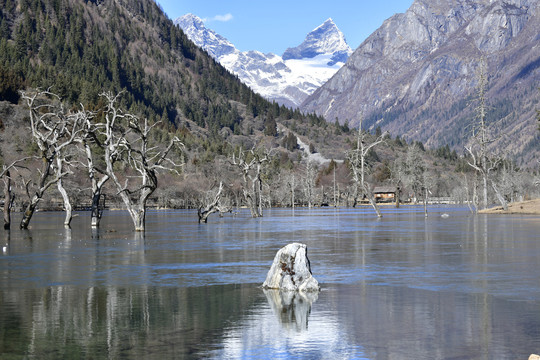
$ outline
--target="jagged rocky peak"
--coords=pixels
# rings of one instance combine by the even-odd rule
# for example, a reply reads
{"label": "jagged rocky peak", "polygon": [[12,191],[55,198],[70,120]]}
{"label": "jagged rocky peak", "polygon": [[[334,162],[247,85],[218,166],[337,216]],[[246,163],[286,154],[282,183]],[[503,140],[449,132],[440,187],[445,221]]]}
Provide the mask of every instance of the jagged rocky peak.
{"label": "jagged rocky peak", "polygon": [[206,29],[202,20],[202,19],[195,15],[191,13],[189,13],[180,17],[175,20],[175,24],[180,25],[181,28],[190,28],[192,27],[196,29]]}
{"label": "jagged rocky peak", "polygon": [[282,56],[284,60],[295,59],[313,58],[319,55],[328,54],[333,55],[328,65],[331,66],[338,62],[345,62],[350,54],[352,54],[352,50],[347,43],[344,35],[330,17],[321,25],[308,34],[302,44],[296,47],[287,49]]}
{"label": "jagged rocky peak", "polygon": [[190,13],[188,13],[176,19],[174,23],[179,26],[194,43],[207,51],[212,57],[217,58],[236,52],[237,50],[234,45],[225,38],[212,30],[205,27],[203,20],[195,15]]}

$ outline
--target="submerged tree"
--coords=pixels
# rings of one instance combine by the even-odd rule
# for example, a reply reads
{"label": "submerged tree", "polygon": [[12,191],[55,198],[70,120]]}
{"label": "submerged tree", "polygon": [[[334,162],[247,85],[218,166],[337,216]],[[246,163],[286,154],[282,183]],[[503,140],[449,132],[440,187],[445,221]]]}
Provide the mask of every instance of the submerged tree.
{"label": "submerged tree", "polygon": [[478,92],[477,97],[478,105],[475,110],[478,121],[472,128],[472,135],[468,144],[465,148],[471,157],[468,163],[481,177],[482,187],[482,209],[488,208],[488,190],[489,184],[493,189],[498,199],[504,209],[507,210],[507,202],[501,194],[495,182],[492,177],[492,173],[496,170],[502,161],[502,157],[490,155],[489,146],[499,139],[491,137],[487,123],[486,87],[487,81],[487,76],[485,72],[485,59],[480,63],[480,69],[477,90]]}
{"label": "submerged tree", "polygon": [[406,154],[405,165],[405,181],[408,187],[412,190],[414,198],[414,203],[417,203],[420,198],[424,197],[424,174],[426,170],[422,155],[419,147],[416,143],[410,145],[407,150]]}
{"label": "submerged tree", "polygon": [[[120,94],[114,95],[109,92],[101,95],[106,99],[105,119],[101,136],[103,136],[104,158],[106,165],[105,172],[114,184],[132,219],[136,231],[145,231],[145,225],[147,201],[159,185],[157,175],[160,170],[172,171],[177,173],[182,164],[178,164],[170,157],[171,151],[175,146],[179,148],[183,146],[178,138],[174,137],[165,148],[150,145],[150,135],[152,131],[159,122],[150,125],[147,118],[143,120],[132,114],[126,113],[117,107],[117,102]],[[133,175],[120,177],[121,170],[114,166],[117,159],[123,159],[134,173]]]}
{"label": "submerged tree", "polygon": [[4,225],[4,229],[6,230],[10,229],[11,219],[11,211],[14,199],[13,195],[12,197],[11,178],[10,171],[5,169],[4,169],[1,175],[4,182],[4,206],[3,211]]}
{"label": "submerged tree", "polygon": [[312,208],[314,201],[315,183],[317,171],[317,166],[313,162],[308,160],[306,164],[304,182],[303,180],[304,186],[304,192],[309,209]]}
{"label": "submerged tree", "polygon": [[19,165],[28,159],[27,157],[17,160],[8,165],[2,165],[2,170],[0,173],[0,177],[4,183],[4,205],[3,209],[4,225],[4,230],[9,230],[11,226],[11,211],[15,198],[12,191],[12,184],[11,169],[16,169],[23,166]]}
{"label": "submerged tree", "polygon": [[[104,204],[101,204],[105,196],[103,193],[103,188],[109,179],[109,176],[104,169],[99,167],[97,163],[97,157],[103,160],[104,147],[100,137],[100,133],[103,128],[103,124],[93,122],[89,117],[85,124],[85,134],[81,139],[81,143],[84,154],[84,160],[83,165],[87,170],[91,185],[91,228],[98,228],[102,215]],[[111,160],[113,163],[118,159],[115,155]]]}
{"label": "submerged tree", "polygon": [[28,92],[22,91],[21,96],[28,106],[32,139],[39,149],[39,158],[42,162],[41,169],[38,169],[38,178],[31,195],[31,180],[25,181],[26,192],[30,200],[24,211],[20,226],[23,230],[27,228],[38,204],[42,199],[44,194],[52,185],[57,184],[63,198],[66,215],[64,225],[69,226],[72,218],[70,201],[61,181],[64,177],[71,173],[68,157],[71,146],[76,143],[83,130],[82,125],[86,116],[84,109],[76,112],[65,111],[58,95],[47,91],[40,91]]}
{"label": "submerged tree", "polygon": [[263,209],[263,181],[262,179],[263,167],[270,161],[271,155],[269,151],[256,151],[252,149],[247,152],[240,148],[237,155],[233,152],[233,158],[231,163],[241,170],[244,185],[242,189],[245,201],[250,209],[252,217],[256,218],[264,216],[263,215],[262,207]]}
{"label": "submerged tree", "polygon": [[216,212],[222,213],[231,211],[231,208],[225,206],[222,202],[223,182],[220,182],[219,187],[216,193],[212,198],[212,200],[208,202],[204,205],[199,206],[198,211],[198,222],[207,223],[208,217],[212,214]]}
{"label": "submerged tree", "polygon": [[357,138],[356,148],[349,151],[346,155],[354,184],[353,194],[354,198],[354,202],[353,206],[356,206],[360,188],[361,195],[366,197],[377,214],[378,217],[383,217],[372,192],[372,186],[366,180],[366,175],[368,168],[368,164],[366,160],[368,153],[377,145],[384,142],[384,136],[382,134],[372,141],[368,141],[368,134],[362,130],[362,122],[360,122]]}

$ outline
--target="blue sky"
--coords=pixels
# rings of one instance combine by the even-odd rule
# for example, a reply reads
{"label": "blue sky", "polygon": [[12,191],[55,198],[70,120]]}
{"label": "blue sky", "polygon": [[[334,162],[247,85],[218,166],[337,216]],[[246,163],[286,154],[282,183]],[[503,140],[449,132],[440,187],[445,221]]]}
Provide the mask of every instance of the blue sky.
{"label": "blue sky", "polygon": [[354,50],[360,45],[362,41],[380,26],[384,20],[396,13],[406,12],[414,0],[345,0],[341,1],[323,0],[275,0],[271,1],[245,0],[156,0],[172,20],[187,13],[192,13],[205,20],[206,26],[228,39],[241,51],[258,50],[265,53],[270,52],[281,55],[287,48],[299,45],[308,33],[329,18],[333,19],[345,36],[349,44]]}

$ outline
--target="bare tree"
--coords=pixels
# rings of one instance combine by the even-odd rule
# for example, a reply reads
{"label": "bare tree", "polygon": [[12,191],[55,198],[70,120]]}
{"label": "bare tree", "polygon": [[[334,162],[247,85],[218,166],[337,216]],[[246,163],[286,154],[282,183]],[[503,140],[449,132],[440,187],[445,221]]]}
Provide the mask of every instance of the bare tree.
{"label": "bare tree", "polygon": [[[86,168],[91,184],[91,228],[98,228],[102,216],[104,204],[105,194],[103,194],[103,188],[109,179],[109,175],[107,174],[105,169],[98,166],[98,158],[104,161],[104,144],[100,139],[105,132],[105,124],[99,122],[95,122],[94,114],[89,113],[85,120],[84,136],[80,137],[80,142],[84,156],[83,167]],[[114,164],[119,158],[114,154],[110,161]]]}
{"label": "bare tree", "polygon": [[488,208],[488,188],[490,184],[503,208],[507,210],[507,202],[501,194],[491,176],[492,172],[497,169],[502,160],[500,156],[490,156],[488,148],[490,144],[494,143],[497,139],[490,136],[488,126],[486,122],[487,115],[486,94],[487,75],[485,73],[485,59],[480,63],[480,69],[477,89],[478,93],[477,97],[478,105],[476,108],[478,123],[472,127],[472,135],[469,144],[465,148],[471,156],[471,160],[467,163],[480,175],[482,183],[482,209]]}
{"label": "bare tree", "polygon": [[233,152],[233,158],[231,163],[236,166],[241,170],[244,184],[243,191],[244,198],[250,209],[252,217],[262,217],[263,197],[262,193],[263,187],[262,173],[263,167],[270,159],[271,155],[269,151],[256,151],[252,149],[247,152],[240,148],[237,155]]}
{"label": "bare tree", "polygon": [[[64,209],[65,213],[64,226],[69,228],[73,217],[72,213],[73,209],[69,195],[67,191],[64,186],[63,181],[64,176],[58,176],[58,181],[56,182],[57,188],[62,197],[63,201]],[[59,175],[64,173],[68,174],[72,174],[71,168],[72,164],[69,159],[70,155],[68,153],[70,149],[60,149],[58,155],[56,158],[56,166],[54,169],[55,173]]]}
{"label": "bare tree", "polygon": [[407,150],[405,162],[405,181],[408,186],[412,191],[414,195],[414,201],[415,205],[418,202],[419,198],[423,197],[424,183],[424,178],[425,166],[419,146],[416,143],[409,146]]}
{"label": "bare tree", "polygon": [[317,168],[312,162],[308,160],[306,164],[305,172],[304,185],[304,191],[307,202],[309,209],[313,207],[314,194],[315,184],[315,180]]}
{"label": "bare tree", "polygon": [[403,185],[406,181],[406,161],[404,155],[400,155],[393,163],[391,167],[391,180],[392,184],[396,187],[395,204],[396,208],[399,208],[402,201],[401,196]]}
{"label": "bare tree", "polygon": [[496,182],[502,196],[503,196],[511,202],[516,202],[518,198],[522,198],[524,193],[524,177],[522,172],[517,169],[515,163],[509,160],[505,159],[502,163],[498,172],[498,178]]}
{"label": "bare tree", "polygon": [[3,210],[4,224],[4,229],[6,230],[10,229],[11,219],[11,211],[14,199],[14,196],[12,196],[11,179],[10,170],[3,170],[2,178],[4,182],[4,206]]}
{"label": "bare tree", "polygon": [[472,182],[473,182],[472,186],[469,184],[470,182],[468,178],[467,174],[462,172],[462,174],[464,181],[464,188],[466,201],[470,211],[472,214],[476,214],[478,207],[478,200],[476,188],[477,188],[476,180],[477,180],[476,176],[474,174],[473,178]]}
{"label": "bare tree", "polygon": [[351,170],[352,179],[354,183],[354,187],[353,191],[354,201],[353,207],[357,205],[358,193],[359,187],[362,195],[367,197],[370,203],[379,217],[383,217],[373,195],[371,185],[366,180],[366,174],[368,166],[366,158],[370,150],[379,144],[384,142],[384,135],[380,135],[373,142],[368,142],[368,134],[362,130],[362,122],[360,122],[360,126],[358,131],[356,148],[348,152],[346,156]]}
{"label": "bare tree", "polygon": [[[28,92],[22,91],[21,96],[29,108],[31,132],[33,140],[39,148],[39,157],[42,162],[42,167],[38,171],[39,176],[32,195],[30,193],[30,180],[25,182],[26,191],[30,201],[25,210],[20,225],[23,230],[27,228],[38,204],[41,200],[46,190],[66,176],[71,173],[67,159],[68,149],[76,142],[82,131],[82,126],[85,115],[84,109],[76,112],[66,112],[58,96],[50,91],[40,91]],[[69,198],[60,183],[58,187],[62,195],[66,212],[65,225],[69,226],[72,216]]]}
{"label": "bare tree", "polygon": [[428,213],[427,208],[429,200],[429,195],[431,194],[431,190],[435,187],[437,182],[436,180],[436,176],[431,172],[427,170],[423,173],[422,179],[423,183],[423,190],[424,194],[423,198],[424,202],[424,213],[425,217],[428,217]]}
{"label": "bare tree", "polygon": [[221,200],[223,188],[223,184],[224,183],[220,182],[219,187],[216,194],[213,196],[213,200],[209,202],[206,206],[199,206],[198,211],[198,219],[199,223],[203,222],[207,224],[208,216],[216,212],[224,213],[226,212],[230,212],[231,208],[222,204]]}
{"label": "bare tree", "polygon": [[[107,106],[105,112],[105,122],[103,128],[103,144],[105,152],[104,157],[106,168],[105,172],[114,184],[132,219],[136,231],[145,231],[145,225],[147,201],[159,185],[157,175],[160,170],[172,171],[179,174],[178,169],[182,164],[175,163],[169,156],[173,147],[182,147],[183,145],[177,137],[173,138],[165,148],[161,149],[151,145],[149,136],[159,121],[150,126],[147,119],[142,120],[135,115],[123,112],[117,107],[116,102],[121,94],[114,95],[110,92],[101,94],[107,100]],[[121,158],[124,160],[134,172],[134,176],[126,176],[123,183],[119,176],[119,171],[114,165],[116,161]]]}
{"label": "bare tree", "polygon": [[[297,180],[301,177],[295,172],[295,169],[280,169],[279,173],[269,178],[268,185],[270,188],[270,192],[275,200],[274,205],[281,206],[289,206],[294,209],[296,206],[302,199],[298,197],[298,187],[302,181]],[[272,178],[273,182],[270,182]]]}
{"label": "bare tree", "polygon": [[11,226],[11,211],[15,198],[15,197],[12,191],[12,180],[11,170],[13,169],[17,170],[19,168],[27,168],[21,164],[33,157],[25,157],[14,161],[8,165],[2,164],[2,170],[0,173],[0,177],[4,183],[4,205],[3,209],[4,221],[4,229],[9,230]]}
{"label": "bare tree", "polygon": [[296,174],[292,173],[289,178],[288,186],[289,186],[291,194],[291,206],[294,210],[295,206],[295,191],[296,187],[295,182],[295,175]]}

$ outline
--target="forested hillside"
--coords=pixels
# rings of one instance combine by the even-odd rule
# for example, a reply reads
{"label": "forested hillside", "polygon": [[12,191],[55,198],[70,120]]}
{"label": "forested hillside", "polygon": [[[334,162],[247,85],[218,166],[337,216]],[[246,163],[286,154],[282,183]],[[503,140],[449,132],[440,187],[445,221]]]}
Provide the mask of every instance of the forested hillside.
{"label": "forested hillside", "polygon": [[183,32],[169,20],[155,2],[149,0],[93,1],[59,0],[0,0],[0,73],[7,81],[2,81],[1,98],[16,101],[16,90],[23,87],[50,88],[69,103],[96,106],[99,101],[98,96],[104,89],[117,92],[125,90],[124,104],[128,109],[154,119],[163,119],[178,127],[186,120],[192,121],[201,127],[216,131],[225,126],[234,130],[241,120],[239,114],[232,110],[231,100],[248,106],[251,115],[265,114],[271,110],[274,116],[291,116],[287,109],[273,106],[250,90],[187,39]]}

